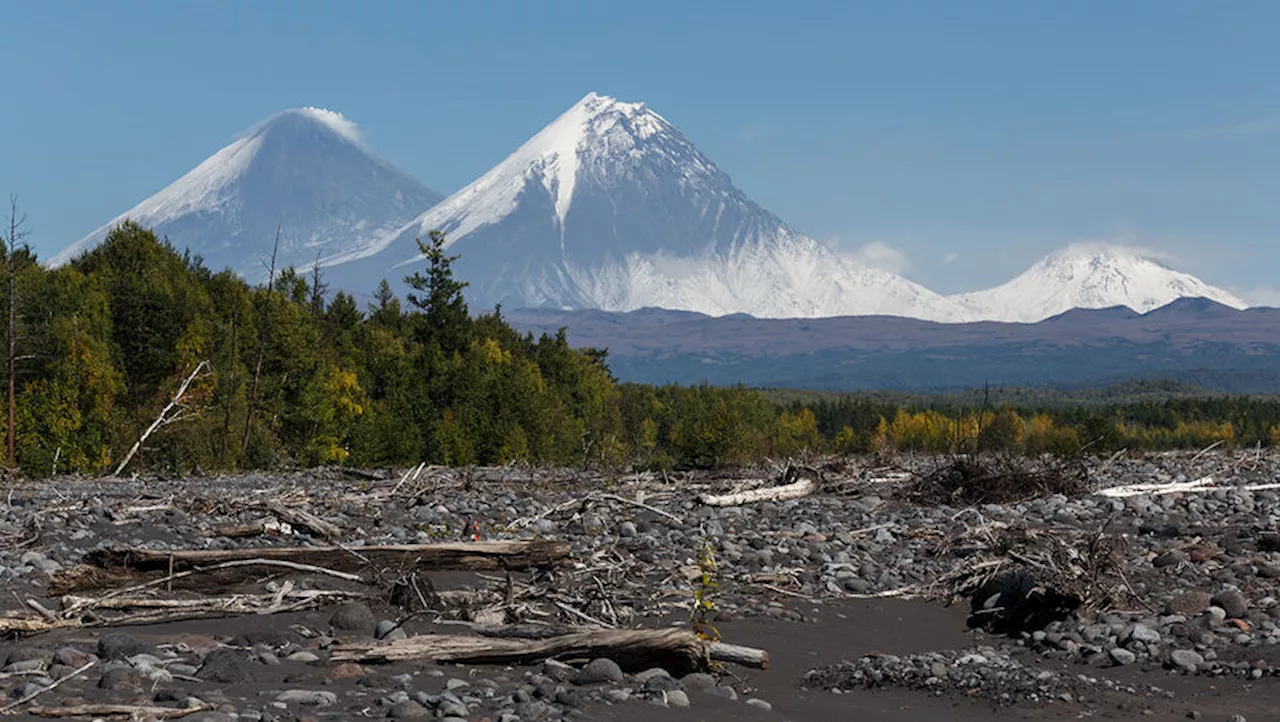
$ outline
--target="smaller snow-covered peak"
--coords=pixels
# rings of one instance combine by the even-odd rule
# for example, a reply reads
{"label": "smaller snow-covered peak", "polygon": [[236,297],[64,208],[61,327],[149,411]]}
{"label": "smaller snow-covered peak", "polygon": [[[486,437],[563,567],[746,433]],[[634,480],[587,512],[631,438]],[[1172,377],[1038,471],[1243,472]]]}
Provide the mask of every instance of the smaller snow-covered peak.
{"label": "smaller snow-covered peak", "polygon": [[1144,314],[1180,298],[1205,298],[1240,310],[1248,306],[1228,291],[1212,286],[1189,274],[1175,270],[1168,264],[1166,255],[1150,249],[1096,242],[1073,244],[1053,252],[1007,283],[986,290],[953,296],[978,318],[1015,322],[1036,322],[1075,308],[1094,309],[1124,306]]}
{"label": "smaller snow-covered peak", "polygon": [[157,192],[64,249],[48,261],[51,266],[61,265],[101,242],[111,229],[127,217],[203,257],[214,268],[230,267],[250,277],[258,273],[260,256],[270,253],[277,227],[281,229],[280,262],[300,266],[316,262],[317,256],[353,254],[434,204],[440,196],[392,166],[364,143],[356,124],[337,111],[308,105],[279,111],[236,134],[230,143]]}

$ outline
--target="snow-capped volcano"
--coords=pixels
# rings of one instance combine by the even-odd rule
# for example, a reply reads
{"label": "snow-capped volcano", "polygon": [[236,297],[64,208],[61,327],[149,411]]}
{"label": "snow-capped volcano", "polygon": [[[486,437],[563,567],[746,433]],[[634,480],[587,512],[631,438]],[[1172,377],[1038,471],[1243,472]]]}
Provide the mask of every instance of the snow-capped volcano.
{"label": "snow-capped volcano", "polygon": [[266,275],[264,266],[279,226],[281,239],[277,266],[309,267],[320,256],[355,253],[436,203],[441,196],[380,158],[362,141],[354,123],[334,111],[316,108],[300,108],[283,111],[257,124],[164,189],[84,237],[49,260],[50,265],[58,266],[98,244],[112,228],[128,217],[178,246],[201,256],[214,271],[228,267],[253,280]]}
{"label": "snow-capped volcano", "polygon": [[1124,246],[1086,243],[1072,245],[1051,254],[1011,281],[989,289],[953,296],[975,319],[1020,322],[1036,322],[1074,308],[1092,309],[1125,306],[1142,314],[1180,298],[1205,298],[1236,309],[1245,309],[1247,304],[1229,292],[1207,284],[1194,276],[1174,270],[1145,251]]}
{"label": "snow-capped volcano", "polygon": [[938,320],[961,320],[965,314],[958,304],[896,275],[864,266],[787,227],[781,220],[749,199],[670,122],[644,105],[590,93],[487,173],[391,235],[374,248],[327,259],[330,263],[347,262],[361,285],[371,287],[381,276],[395,282],[414,271],[419,257],[416,241],[435,229],[445,232],[453,252],[461,254],[456,273],[468,281],[471,304],[621,310],[658,306],[720,315],[739,312],[772,317],[808,317],[853,314],[907,315]]}

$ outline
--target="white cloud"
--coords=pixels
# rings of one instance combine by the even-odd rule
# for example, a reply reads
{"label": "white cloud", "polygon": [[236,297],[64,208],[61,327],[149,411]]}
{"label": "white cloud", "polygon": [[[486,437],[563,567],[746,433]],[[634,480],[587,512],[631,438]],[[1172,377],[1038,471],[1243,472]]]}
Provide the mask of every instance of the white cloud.
{"label": "white cloud", "polygon": [[1280,288],[1272,286],[1259,286],[1254,288],[1236,291],[1238,296],[1251,306],[1260,306],[1280,308]]}
{"label": "white cloud", "polygon": [[960,258],[960,254],[957,252],[949,252],[943,256],[942,260],[944,264],[948,264],[952,263]]}
{"label": "white cloud", "polygon": [[856,261],[864,265],[897,274],[901,274],[911,266],[906,254],[881,241],[872,241],[847,254]]}
{"label": "white cloud", "polygon": [[1171,266],[1181,261],[1173,252],[1135,242],[1134,236],[1127,234],[1118,234],[1116,238],[1111,240],[1097,239],[1087,239],[1075,241],[1060,248],[1057,252],[1067,254],[1082,254],[1111,252],[1135,255]]}
{"label": "white cloud", "polygon": [[308,106],[300,110],[314,117],[327,125],[339,134],[356,143],[362,142],[362,136],[355,122],[348,119],[339,112],[324,108]]}

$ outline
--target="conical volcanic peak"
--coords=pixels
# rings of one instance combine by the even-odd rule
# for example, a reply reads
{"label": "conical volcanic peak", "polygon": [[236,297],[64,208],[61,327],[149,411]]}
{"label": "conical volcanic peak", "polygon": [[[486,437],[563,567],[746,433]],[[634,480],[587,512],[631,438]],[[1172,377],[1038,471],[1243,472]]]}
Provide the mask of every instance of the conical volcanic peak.
{"label": "conical volcanic peak", "polygon": [[401,280],[419,261],[416,240],[435,230],[443,231],[460,257],[458,272],[470,282],[469,299],[476,306],[630,309],[655,306],[719,315],[735,313],[805,317],[864,313],[915,314],[940,320],[961,320],[964,312],[957,304],[895,275],[863,266],[790,229],[777,217],[752,201],[670,121],[645,105],[590,92],[488,172],[388,238],[381,252],[356,264],[358,285],[370,286],[382,278]]}
{"label": "conical volcanic peak", "polygon": [[51,265],[60,265],[99,243],[112,228],[128,217],[200,257],[215,271],[227,266],[253,280],[264,275],[263,261],[270,253],[278,227],[282,240],[277,266],[309,267],[320,256],[353,253],[437,202],[440,196],[375,154],[361,139],[355,124],[334,111],[311,107],[286,110],[252,126],[233,141],[161,191],[97,229],[49,260]]}
{"label": "conical volcanic peak", "polygon": [[1120,245],[1083,243],[1069,246],[1050,254],[1013,280],[994,288],[954,296],[975,318],[1019,322],[1037,322],[1074,308],[1095,309],[1124,306],[1144,314],[1180,298],[1205,298],[1236,309],[1244,309],[1247,305],[1228,291],[1212,286],[1191,275],[1177,271],[1149,251]]}

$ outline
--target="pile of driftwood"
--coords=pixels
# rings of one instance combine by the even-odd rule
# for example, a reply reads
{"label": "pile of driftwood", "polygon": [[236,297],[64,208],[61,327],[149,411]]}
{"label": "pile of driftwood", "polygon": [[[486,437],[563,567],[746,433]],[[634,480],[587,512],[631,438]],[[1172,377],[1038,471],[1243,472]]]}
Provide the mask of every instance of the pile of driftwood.
{"label": "pile of driftwood", "polygon": [[[59,572],[50,582],[49,593],[60,597],[60,609],[51,610],[34,599],[24,600],[31,611],[0,616],[0,632],[38,632],[57,628],[152,623],[204,617],[287,612],[347,599],[377,597],[387,575],[422,570],[505,570],[544,567],[564,563],[570,554],[568,543],[549,541],[484,541],[417,545],[293,547],[161,551],[137,548],[106,548],[89,553],[82,563]],[[301,588],[289,575],[334,580],[336,589]],[[266,591],[223,593],[270,576]],[[82,593],[106,590],[95,596]]]}
{"label": "pile of driftwood", "polygon": [[[138,548],[106,548],[91,553],[79,564],[57,573],[50,586],[60,605],[53,609],[32,598],[25,600],[30,611],[0,616],[0,632],[30,634],[63,628],[135,625],[195,618],[275,614],[355,599],[389,602],[402,610],[400,623],[429,614],[437,624],[459,624],[472,628],[471,634],[425,634],[392,641],[345,645],[335,648],[333,659],[373,662],[415,659],[467,663],[515,663],[551,658],[609,657],[625,668],[662,666],[675,673],[709,669],[714,662],[730,662],[763,668],[769,658],[765,651],[708,640],[687,629],[623,629],[629,618],[616,610],[608,586],[627,574],[614,560],[571,560],[567,542],[535,540],[454,542],[416,545],[285,547],[166,551]],[[436,590],[430,580],[432,571],[466,570],[493,584],[486,589]],[[584,593],[569,591],[584,586],[597,591],[598,615],[584,611]],[[552,584],[561,568],[571,566],[579,584]],[[547,617],[571,619],[570,625],[547,621]]]}

